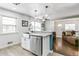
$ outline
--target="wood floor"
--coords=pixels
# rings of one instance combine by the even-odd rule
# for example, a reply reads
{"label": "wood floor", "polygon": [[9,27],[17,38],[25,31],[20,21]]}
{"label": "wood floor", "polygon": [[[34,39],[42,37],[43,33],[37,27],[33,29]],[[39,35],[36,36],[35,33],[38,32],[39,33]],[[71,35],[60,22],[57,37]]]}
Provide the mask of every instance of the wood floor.
{"label": "wood floor", "polygon": [[54,51],[58,53],[60,53],[64,55],[71,56],[79,56],[79,49],[77,49],[77,50],[72,48],[68,45],[66,43],[62,44],[61,48],[60,46],[59,48],[58,43],[59,41],[57,39],[55,43],[54,46],[55,44],[54,49],[55,47]]}
{"label": "wood floor", "polygon": [[[32,53],[25,50],[19,45],[16,45],[2,49],[0,49],[0,56],[36,56],[32,54]],[[54,53],[47,56],[51,56],[64,56],[58,53],[54,52]]]}

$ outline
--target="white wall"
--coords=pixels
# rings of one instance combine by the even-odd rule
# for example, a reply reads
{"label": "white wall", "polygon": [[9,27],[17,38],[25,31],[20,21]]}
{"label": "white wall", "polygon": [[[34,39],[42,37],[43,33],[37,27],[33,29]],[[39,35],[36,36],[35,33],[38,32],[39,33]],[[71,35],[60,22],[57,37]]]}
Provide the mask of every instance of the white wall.
{"label": "white wall", "polygon": [[[58,36],[62,36],[62,32],[65,31],[65,24],[78,24],[76,26],[76,30],[79,31],[79,24],[78,26],[79,22],[79,18],[71,18],[67,19],[55,20],[51,21],[53,20],[47,20],[45,23],[45,27],[47,32],[52,32],[56,31],[57,35]],[[58,24],[62,24],[62,26],[58,27]]]}
{"label": "white wall", "polygon": [[0,33],[0,48],[3,48],[9,46],[7,43],[11,41],[14,43],[12,44],[20,43],[21,36],[23,32],[27,32],[28,31],[28,27],[22,27],[22,23],[21,20],[28,20],[28,22],[31,18],[28,16],[23,15],[16,13],[6,10],[0,9],[0,31],[2,31],[1,29],[2,27],[1,20],[2,22],[1,17],[2,16],[4,16],[2,15],[7,16],[17,18],[17,24],[18,32],[17,33],[5,34],[1,34],[1,32]]}
{"label": "white wall", "polygon": [[[79,18],[72,18],[68,19],[56,20],[54,26],[55,24],[54,30],[56,31],[57,35],[57,36],[61,36],[63,31],[65,31],[65,24],[76,24],[76,30],[79,31],[78,25],[79,23]],[[58,27],[58,24],[62,24],[62,26]]]}

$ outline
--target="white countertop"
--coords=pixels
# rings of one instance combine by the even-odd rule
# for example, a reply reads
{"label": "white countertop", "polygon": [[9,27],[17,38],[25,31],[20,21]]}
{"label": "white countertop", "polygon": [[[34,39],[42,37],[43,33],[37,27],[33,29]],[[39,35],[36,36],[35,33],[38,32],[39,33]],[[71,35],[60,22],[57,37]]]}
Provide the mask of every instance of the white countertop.
{"label": "white countertop", "polygon": [[30,33],[30,35],[41,36],[48,36],[52,34],[53,33]]}

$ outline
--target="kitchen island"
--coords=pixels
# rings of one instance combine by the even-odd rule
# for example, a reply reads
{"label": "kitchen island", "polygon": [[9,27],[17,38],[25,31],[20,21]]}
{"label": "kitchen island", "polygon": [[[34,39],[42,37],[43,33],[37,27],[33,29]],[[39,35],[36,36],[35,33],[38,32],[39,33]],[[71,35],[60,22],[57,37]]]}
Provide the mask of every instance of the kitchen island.
{"label": "kitchen island", "polygon": [[[34,39],[35,39],[36,39],[36,43],[34,43],[37,51],[33,52],[36,53],[38,55],[40,55],[45,56],[49,54],[50,50],[50,45],[49,40],[50,42],[50,35],[53,33],[30,33],[31,39],[33,43]],[[32,45],[32,49],[33,51],[33,47]],[[35,38],[35,37],[36,37],[37,38]]]}
{"label": "kitchen island", "polygon": [[[25,38],[27,39],[24,40],[25,43],[22,45],[22,47],[27,50],[31,52],[36,55],[41,56],[47,56],[49,54],[50,50],[50,35],[53,33],[41,32],[30,32],[29,34],[28,32],[29,37],[28,38],[30,39]],[[27,49],[27,46],[24,47],[23,45],[27,45],[28,45],[29,49]],[[28,33],[24,33],[26,36],[24,37],[27,37],[27,35],[26,34]],[[26,43],[25,41],[28,41],[30,43]],[[23,39],[22,38],[22,40],[23,40]]]}

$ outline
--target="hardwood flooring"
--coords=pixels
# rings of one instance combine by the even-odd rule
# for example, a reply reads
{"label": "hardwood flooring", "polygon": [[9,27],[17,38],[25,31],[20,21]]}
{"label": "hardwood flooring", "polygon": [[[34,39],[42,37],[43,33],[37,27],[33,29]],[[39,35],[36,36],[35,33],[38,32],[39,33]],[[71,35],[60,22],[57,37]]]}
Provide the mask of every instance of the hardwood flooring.
{"label": "hardwood flooring", "polygon": [[57,39],[54,45],[54,51],[58,53],[60,53],[64,55],[71,56],[79,56],[79,49],[75,49],[70,46],[66,43],[63,44],[63,42],[61,47],[59,47],[58,44],[59,41]]}

